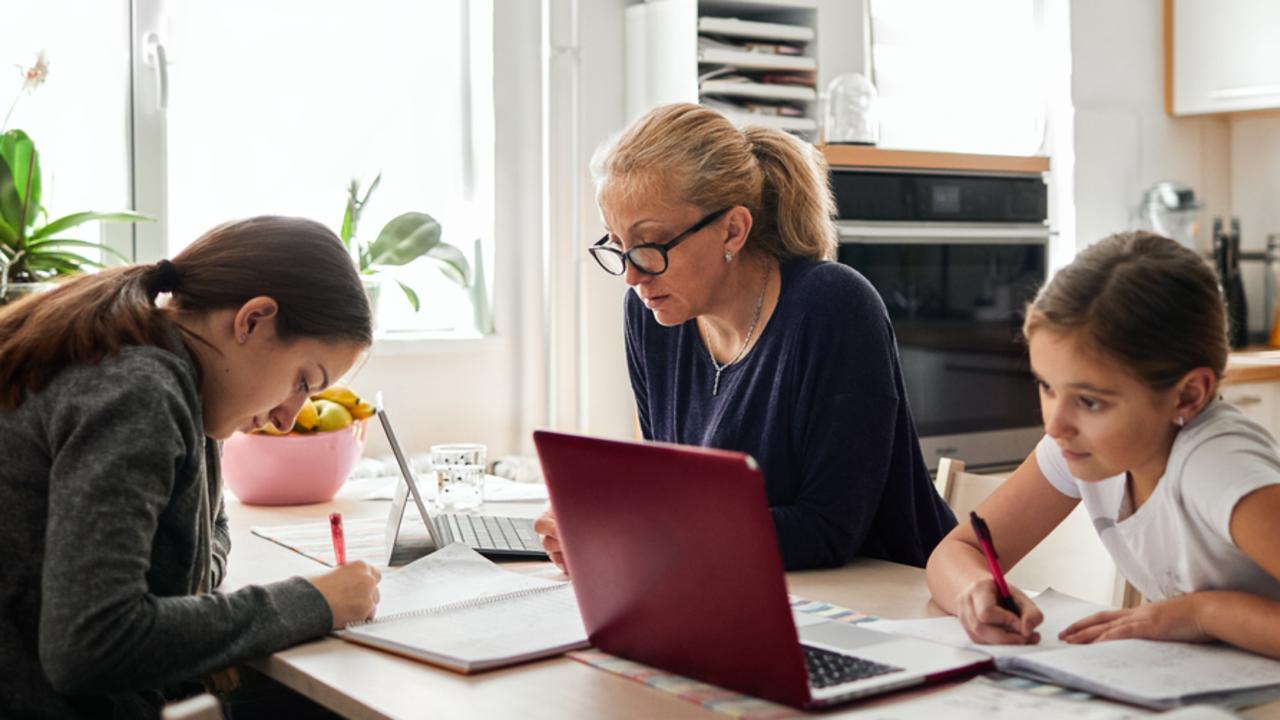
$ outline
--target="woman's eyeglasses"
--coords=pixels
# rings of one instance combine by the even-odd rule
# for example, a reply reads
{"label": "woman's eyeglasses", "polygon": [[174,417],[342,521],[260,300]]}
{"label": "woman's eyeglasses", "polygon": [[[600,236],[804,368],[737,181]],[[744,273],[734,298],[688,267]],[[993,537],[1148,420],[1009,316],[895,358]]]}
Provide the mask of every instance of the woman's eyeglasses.
{"label": "woman's eyeglasses", "polygon": [[650,275],[659,275],[667,270],[669,263],[668,253],[686,239],[695,234],[717,220],[730,210],[732,205],[709,214],[664,244],[648,243],[637,245],[626,252],[608,244],[611,236],[607,234],[589,248],[590,254],[605,271],[613,275],[624,275],[628,261],[639,272]]}

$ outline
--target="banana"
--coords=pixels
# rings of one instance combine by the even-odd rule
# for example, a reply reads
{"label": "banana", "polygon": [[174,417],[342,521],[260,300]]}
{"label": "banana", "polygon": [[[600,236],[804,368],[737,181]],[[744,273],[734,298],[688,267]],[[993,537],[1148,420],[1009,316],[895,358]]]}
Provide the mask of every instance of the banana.
{"label": "banana", "polygon": [[327,400],[338,403],[349,409],[353,408],[361,402],[360,398],[350,389],[344,386],[333,386],[311,396],[312,400]]}
{"label": "banana", "polygon": [[354,419],[362,419],[371,417],[376,410],[372,404],[362,399],[349,388],[342,386],[333,386],[311,396],[312,400],[326,400],[340,404],[348,410]]}
{"label": "banana", "polygon": [[319,409],[311,399],[307,399],[302,406],[295,420],[293,430],[301,432],[309,432],[315,429],[319,419]]}

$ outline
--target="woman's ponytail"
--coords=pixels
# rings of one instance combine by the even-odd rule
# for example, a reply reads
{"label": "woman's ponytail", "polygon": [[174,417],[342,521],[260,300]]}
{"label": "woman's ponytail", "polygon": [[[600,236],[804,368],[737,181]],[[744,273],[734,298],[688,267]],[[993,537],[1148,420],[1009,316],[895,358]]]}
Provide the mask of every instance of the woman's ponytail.
{"label": "woman's ponytail", "polygon": [[830,186],[826,161],[817,149],[788,134],[770,128],[748,127],[743,132],[760,167],[763,177],[760,212],[756,222],[763,224],[758,235],[761,248],[779,257],[806,257],[819,260],[835,259],[837,235],[834,223],[835,205]]}

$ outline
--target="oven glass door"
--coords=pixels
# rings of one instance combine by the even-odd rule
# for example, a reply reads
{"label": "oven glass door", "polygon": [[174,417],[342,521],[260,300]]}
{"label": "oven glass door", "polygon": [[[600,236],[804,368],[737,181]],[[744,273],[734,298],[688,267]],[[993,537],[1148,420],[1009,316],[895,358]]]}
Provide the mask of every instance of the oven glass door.
{"label": "oven glass door", "polygon": [[918,433],[922,436],[949,435],[1034,426],[1040,423],[1038,400],[1021,334],[1024,309],[1046,277],[1046,238],[996,239],[966,238],[905,240],[901,238],[842,237],[838,260],[857,269],[875,286],[887,307],[897,339],[908,398]]}

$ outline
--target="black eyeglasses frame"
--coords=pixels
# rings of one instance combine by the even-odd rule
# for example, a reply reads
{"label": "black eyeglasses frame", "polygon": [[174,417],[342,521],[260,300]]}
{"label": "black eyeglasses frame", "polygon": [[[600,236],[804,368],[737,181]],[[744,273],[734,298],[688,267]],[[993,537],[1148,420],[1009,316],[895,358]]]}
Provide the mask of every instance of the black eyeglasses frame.
{"label": "black eyeglasses frame", "polygon": [[[709,214],[665,243],[646,243],[637,245],[626,251],[607,246],[611,235],[607,233],[587,249],[601,268],[611,275],[620,276],[625,274],[628,262],[639,272],[648,275],[662,275],[669,267],[669,252],[685,240],[708,226],[726,214],[733,206],[728,206]],[[658,252],[662,258],[662,268],[655,271],[646,269],[631,260],[632,253],[644,250],[653,250]],[[621,258],[621,269],[616,272],[607,265],[601,255],[606,255]]]}

